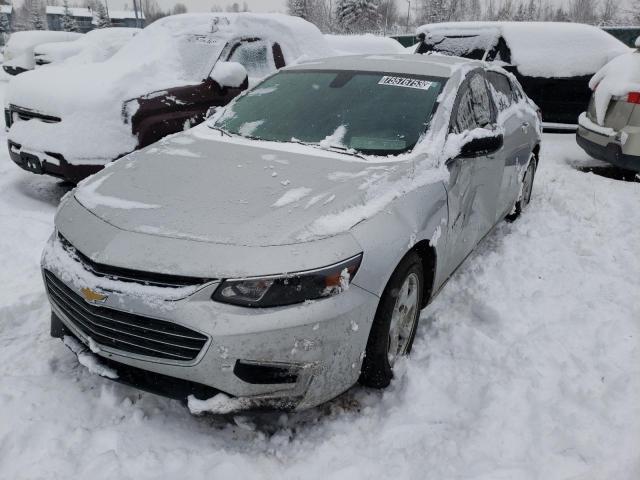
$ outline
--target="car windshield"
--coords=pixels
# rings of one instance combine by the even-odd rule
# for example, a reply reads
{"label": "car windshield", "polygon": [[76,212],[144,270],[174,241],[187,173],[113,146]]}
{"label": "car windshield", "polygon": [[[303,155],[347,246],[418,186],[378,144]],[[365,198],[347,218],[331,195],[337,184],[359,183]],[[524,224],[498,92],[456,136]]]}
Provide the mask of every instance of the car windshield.
{"label": "car windshield", "polygon": [[342,71],[283,71],[271,77],[231,105],[214,126],[241,136],[268,141],[295,142],[317,145],[323,148],[335,148],[372,155],[394,155],[411,150],[428,126],[437,104],[437,98],[446,82],[445,78],[389,73]]}

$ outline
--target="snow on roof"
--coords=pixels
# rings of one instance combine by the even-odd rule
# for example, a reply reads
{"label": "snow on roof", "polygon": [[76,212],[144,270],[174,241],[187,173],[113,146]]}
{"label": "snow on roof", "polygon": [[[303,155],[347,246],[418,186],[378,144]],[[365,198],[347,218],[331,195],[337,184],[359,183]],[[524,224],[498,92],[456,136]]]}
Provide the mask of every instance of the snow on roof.
{"label": "snow on roof", "polygon": [[[135,11],[121,10],[115,10],[109,9],[108,14],[111,19],[136,19]],[[77,17],[93,17],[93,12],[89,8],[73,7],[69,7],[72,16]],[[64,15],[64,6],[46,6],[46,14],[57,15]],[[138,11],[138,18],[144,19],[144,15],[142,11]]]}
{"label": "snow on roof", "polygon": [[301,63],[288,68],[296,70],[313,70],[317,69],[371,71],[403,74],[424,75],[448,78],[463,65],[482,65],[477,61],[458,57],[439,55],[409,55],[403,53],[399,54],[383,54],[337,56]]}
{"label": "snow on roof", "polygon": [[598,71],[591,79],[589,85],[595,91],[594,98],[597,120],[598,124],[604,125],[605,117],[610,101],[613,97],[620,96],[626,96],[629,92],[640,91],[640,52],[634,50],[624,55],[622,55],[614,59]]}
{"label": "snow on roof", "polygon": [[10,5],[0,5],[0,13],[9,14],[13,13],[12,12],[13,7]]}
{"label": "snow on roof", "polygon": [[416,29],[418,33],[432,33],[446,34],[450,32],[472,34],[482,32],[484,36],[495,35],[496,42],[500,35],[504,38],[511,52],[511,63],[517,67],[521,74],[529,76],[548,77],[562,77],[590,75],[597,71],[610,60],[629,51],[628,47],[612,36],[595,26],[575,23],[549,22],[452,22],[446,23],[424,25]]}

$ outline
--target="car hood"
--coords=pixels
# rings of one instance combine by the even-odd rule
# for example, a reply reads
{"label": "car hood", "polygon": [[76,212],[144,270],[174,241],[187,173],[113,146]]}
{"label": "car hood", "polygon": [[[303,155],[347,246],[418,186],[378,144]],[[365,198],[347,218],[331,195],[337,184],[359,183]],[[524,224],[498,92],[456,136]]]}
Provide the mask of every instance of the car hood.
{"label": "car hood", "polygon": [[337,230],[325,220],[338,213],[356,209],[368,201],[372,190],[411,172],[411,161],[371,163],[345,155],[294,144],[279,144],[226,137],[202,124],[196,129],[169,137],[154,145],[123,158],[81,184],[75,192],[75,199],[98,217],[120,229],[134,232],[206,242],[247,246],[266,246],[283,245],[330,236],[341,230],[345,231],[362,219],[355,215],[341,219],[342,227]]}

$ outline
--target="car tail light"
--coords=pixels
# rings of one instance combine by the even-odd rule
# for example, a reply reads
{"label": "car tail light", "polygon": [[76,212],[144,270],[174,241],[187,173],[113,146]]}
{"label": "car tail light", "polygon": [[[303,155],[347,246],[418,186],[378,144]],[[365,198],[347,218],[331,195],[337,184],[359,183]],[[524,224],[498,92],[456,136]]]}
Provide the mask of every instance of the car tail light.
{"label": "car tail light", "polygon": [[640,104],[640,92],[629,92],[627,98],[627,102],[630,103],[636,104]]}

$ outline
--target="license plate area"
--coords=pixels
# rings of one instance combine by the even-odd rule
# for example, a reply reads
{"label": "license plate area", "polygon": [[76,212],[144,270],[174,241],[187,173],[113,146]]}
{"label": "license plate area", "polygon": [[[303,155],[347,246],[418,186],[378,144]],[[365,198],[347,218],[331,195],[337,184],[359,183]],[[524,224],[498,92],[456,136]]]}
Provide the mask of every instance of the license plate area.
{"label": "license plate area", "polygon": [[34,173],[41,174],[42,172],[42,164],[39,158],[31,153],[21,152],[20,157],[22,163],[24,168]]}

